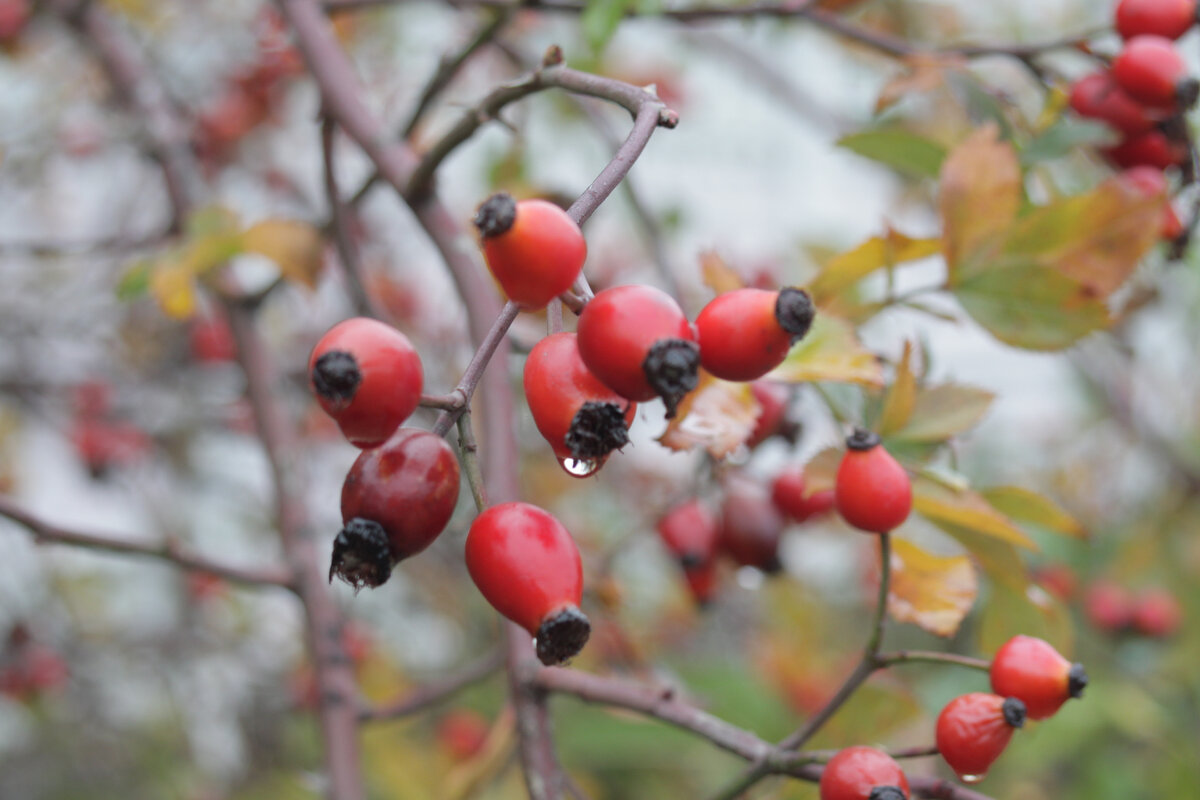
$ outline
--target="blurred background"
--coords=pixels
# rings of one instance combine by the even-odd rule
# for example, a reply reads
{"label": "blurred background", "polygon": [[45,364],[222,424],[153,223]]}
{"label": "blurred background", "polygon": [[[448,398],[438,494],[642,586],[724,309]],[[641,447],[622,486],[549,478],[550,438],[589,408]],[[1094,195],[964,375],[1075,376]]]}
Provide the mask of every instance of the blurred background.
{"label": "blurred background", "polygon": [[[1174,263],[1156,249],[1124,291],[1136,301],[1115,327],[1062,352],[1032,352],[1001,344],[939,290],[946,266],[934,256],[895,272],[887,296],[921,294],[921,309],[895,302],[858,321],[857,336],[892,369],[909,341],[919,346],[925,382],[962,384],[993,395],[979,424],[956,436],[937,464],[977,485],[1014,485],[1047,494],[1077,523],[1069,536],[1034,525],[1019,560],[1021,601],[982,568],[973,608],[950,639],[892,623],[888,648],[948,649],[985,658],[1016,631],[1046,636],[1093,677],[1084,700],[1021,732],[978,790],[998,798],[1094,800],[1193,796],[1200,781],[1200,594],[1200,377],[1196,374],[1200,272],[1192,249]],[[169,538],[230,563],[268,566],[281,560],[269,475],[220,303],[171,270],[182,256],[160,170],[146,154],[145,120],[126,113],[85,41],[46,3],[0,3],[0,489],[21,507],[56,526],[148,542]],[[745,284],[804,285],[833,256],[893,229],[915,238],[940,236],[936,180],[863,157],[841,140],[862,130],[903,129],[950,149],[994,110],[1031,128],[1061,114],[1067,83],[1089,70],[1088,56],[1066,49],[1041,58],[1042,83],[1009,56],[963,60],[951,81],[800,19],[618,20],[623,3],[595,2],[584,14],[508,11],[494,41],[478,49],[410,134],[423,150],[496,84],[517,78],[557,43],[570,66],[649,86],[680,115],[679,128],[657,132],[626,182],[586,225],[592,286],[646,281],[676,292],[691,315],[710,297],[701,264],[715,255]],[[301,606],[282,588],[244,588],[154,561],[35,543],[26,530],[0,519],[0,797],[25,800],[318,798],[324,788]],[[675,683],[706,710],[774,741],[823,705],[860,656],[877,579],[874,544],[829,515],[786,528],[780,576],[722,565],[713,601],[701,611],[653,529],[671,504],[692,496],[715,500],[724,469],[761,481],[840,443],[845,425],[873,402],[860,387],[803,383],[786,394],[799,435],[738,448],[719,469],[701,451],[673,452],[655,442],[665,426],[658,403],[641,408],[630,446],[586,482],[565,475],[519,404],[523,498],[555,511],[582,546],[594,638],[574,666]],[[188,233],[288,219],[320,230],[328,218],[316,91],[269,2],[102,1],[187,121],[209,207]],[[472,505],[466,492],[446,534],[374,592],[332,589],[351,620],[346,638],[364,696],[380,703],[494,652],[501,640],[499,620],[469,583],[460,555]],[[259,255],[237,254],[226,272],[242,291],[264,293],[256,317],[282,379],[274,387],[301,438],[292,460],[313,530],[337,533],[341,480],[356,454],[309,397],[304,370],[310,348],[328,326],[355,313],[336,251],[327,243],[317,269],[300,276]],[[575,198],[605,164],[629,125],[622,109],[547,91],[509,107],[442,165],[437,189],[463,225],[492,190]],[[524,797],[504,679],[498,672],[425,715],[364,725],[364,753],[373,798]],[[582,789],[596,798],[703,798],[737,774],[740,761],[673,727],[559,697],[552,702],[561,760]],[[449,392],[471,356],[463,307],[439,258],[405,205],[383,185],[363,197],[353,231],[368,289],[421,351],[429,392]],[[371,110],[401,132],[431,74],[501,12],[416,0],[334,15],[338,37],[355,59]],[[1096,52],[1116,52],[1109,2],[827,2],[856,25],[931,47],[1091,37]],[[929,745],[935,713],[956,694],[987,689],[984,675],[950,666],[905,665],[874,678],[812,744]],[[1089,147],[1070,141],[1026,167],[1034,200],[1086,191],[1110,173]],[[356,146],[335,138],[339,183],[349,195],[372,171]],[[546,321],[526,314],[513,327],[512,381]],[[962,555],[963,545],[918,518],[909,534],[943,556]],[[773,778],[754,797],[816,798],[814,785]],[[949,774],[937,757],[908,762],[913,774]],[[879,275],[859,287],[868,299],[886,291]],[[1200,43],[1194,30],[1180,44],[1192,62]],[[1181,185],[1177,208],[1185,216],[1193,193]]]}

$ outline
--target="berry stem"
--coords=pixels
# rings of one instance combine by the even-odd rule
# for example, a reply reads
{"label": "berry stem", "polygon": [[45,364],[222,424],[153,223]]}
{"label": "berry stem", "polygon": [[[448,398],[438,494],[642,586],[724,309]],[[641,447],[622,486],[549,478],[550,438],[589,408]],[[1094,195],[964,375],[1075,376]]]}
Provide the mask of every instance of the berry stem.
{"label": "berry stem", "polygon": [[459,444],[464,474],[470,487],[477,511],[481,512],[488,507],[486,489],[478,458],[478,448],[474,435],[470,411],[463,412],[458,418],[457,425],[459,436]]}
{"label": "berry stem", "polygon": [[444,437],[450,428],[469,405],[473,394],[488,364],[519,312],[519,307],[509,300],[505,305],[480,344],[454,390],[463,396],[463,404],[457,409],[444,410],[435,421],[432,432]]}
{"label": "berry stem", "polygon": [[956,654],[932,651],[916,651],[902,650],[878,654],[877,663],[882,667],[888,667],[896,664],[919,663],[936,663],[951,664],[985,672],[989,671],[991,665],[989,661]]}

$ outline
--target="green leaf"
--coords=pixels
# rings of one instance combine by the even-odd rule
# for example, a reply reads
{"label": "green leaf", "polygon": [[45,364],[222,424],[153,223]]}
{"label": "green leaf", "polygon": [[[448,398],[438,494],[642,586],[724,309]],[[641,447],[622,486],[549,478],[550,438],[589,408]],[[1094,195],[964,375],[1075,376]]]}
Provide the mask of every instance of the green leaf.
{"label": "green leaf", "polygon": [[236,232],[240,226],[237,215],[229,209],[218,205],[211,205],[202,207],[192,212],[185,222],[184,231],[186,239],[199,238]]}
{"label": "green leaf", "polygon": [[1026,522],[1059,534],[1079,539],[1086,539],[1087,533],[1080,523],[1051,499],[1032,491],[1014,486],[998,486],[979,490],[984,498],[995,508],[1015,520]]}
{"label": "green leaf", "polygon": [[819,313],[806,337],[791,349],[784,362],[765,377],[770,380],[793,382],[829,381],[861,384],[876,387],[883,385],[883,373],[877,358],[861,344],[851,324],[840,318],[826,313]]}
{"label": "green leaf", "polygon": [[1009,140],[1013,139],[1013,130],[1002,106],[995,95],[988,90],[976,77],[965,71],[947,71],[945,77],[946,83],[963,104],[973,122],[979,127],[992,123],[998,128],[1003,139]]}
{"label": "green leaf", "polygon": [[934,442],[946,440],[973,427],[983,418],[995,396],[986,390],[955,384],[943,384],[923,389],[916,395],[911,413],[905,425],[891,435],[893,439],[915,442]]}
{"label": "green leaf", "polygon": [[585,40],[593,52],[598,53],[603,51],[615,33],[620,22],[629,7],[629,0],[589,0],[580,21]]}
{"label": "green leaf", "polygon": [[884,164],[905,175],[921,178],[936,178],[947,153],[946,148],[940,144],[924,137],[899,129],[889,129],[885,128],[848,135],[839,140],[837,144],[862,156]]}
{"label": "green leaf", "polygon": [[1037,546],[1029,536],[1004,515],[995,509],[980,494],[968,489],[955,491],[922,475],[913,480],[913,509],[931,521],[960,527],[979,534],[1032,550],[1037,550]]}
{"label": "green leaf", "polygon": [[1025,146],[1020,153],[1020,160],[1023,165],[1027,166],[1064,157],[1070,154],[1080,147],[1115,144],[1116,139],[1111,128],[1104,123],[1065,116],[1059,119]]}
{"label": "green leaf", "polygon": [[136,262],[129,266],[121,276],[116,287],[116,297],[122,301],[131,301],[144,295],[149,290],[151,277],[154,267],[154,262],[148,258]]}
{"label": "green leaf", "polygon": [[897,231],[889,229],[884,236],[873,237],[850,251],[834,256],[826,262],[818,276],[806,287],[818,305],[861,280],[877,270],[905,262],[923,259],[937,254],[942,247],[939,239],[913,239]]}
{"label": "green leaf", "polygon": [[1013,346],[1036,350],[1054,350],[1066,348],[1091,332],[1106,328],[1109,323],[1109,314],[1106,305],[1078,281],[1037,263],[1025,261],[1000,267],[973,271],[953,287],[953,292],[967,313],[999,340]]}
{"label": "green leaf", "polygon": [[1044,639],[1065,655],[1071,654],[1073,647],[1073,633],[1070,615],[1061,604],[1043,592],[1019,591],[1008,585],[993,585],[984,606],[979,625],[979,651],[992,655],[1005,643],[1015,635],[1022,634]]}

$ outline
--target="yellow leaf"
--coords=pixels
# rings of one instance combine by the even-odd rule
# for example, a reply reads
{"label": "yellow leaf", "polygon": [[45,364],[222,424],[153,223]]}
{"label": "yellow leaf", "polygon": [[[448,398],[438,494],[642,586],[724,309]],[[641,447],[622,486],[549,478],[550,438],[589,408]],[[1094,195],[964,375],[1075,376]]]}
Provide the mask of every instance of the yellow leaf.
{"label": "yellow leaf", "polygon": [[705,284],[719,294],[745,287],[745,282],[740,274],[730,266],[719,254],[712,250],[706,250],[699,255],[702,279]]}
{"label": "yellow leaf", "polygon": [[940,210],[943,223],[943,240],[944,252],[952,283],[965,261],[981,261],[981,250],[1010,228],[1017,215],[1021,200],[1022,177],[1016,153],[1011,143],[999,141],[996,125],[988,124],[978,130],[952,151],[943,165],[941,175]]}
{"label": "yellow leaf", "polygon": [[888,610],[892,618],[900,622],[912,623],[933,634],[945,637],[953,636],[972,606],[978,593],[978,579],[968,556],[939,556],[928,552],[916,545],[903,539],[892,539],[891,580],[888,601]]}
{"label": "yellow leaf", "polygon": [[834,488],[836,474],[844,453],[844,449],[840,447],[831,447],[817,453],[804,467],[804,477],[805,481],[803,494],[806,498],[820,491],[829,490]]}
{"label": "yellow leaf", "polygon": [[826,381],[855,383],[873,387],[883,386],[883,371],[878,359],[860,343],[852,326],[844,320],[826,313],[818,313],[809,334],[790,351],[784,362],[766,377],[771,380],[795,383],[807,381]]}
{"label": "yellow leaf", "polygon": [[982,389],[954,384],[942,384],[925,388],[917,392],[908,418],[900,429],[894,432],[893,438],[913,442],[932,442],[943,441],[976,425],[984,417],[994,398],[993,394]]}
{"label": "yellow leaf", "polygon": [[186,263],[174,261],[169,263],[158,265],[150,277],[149,288],[164,313],[173,319],[187,319],[195,313],[197,303],[196,290],[193,278],[193,272]]}
{"label": "yellow leaf", "polygon": [[923,476],[918,476],[913,483],[913,509],[933,521],[955,525],[1032,550],[1038,550],[1036,544],[1007,517],[995,509],[979,494],[968,489],[956,491]]}
{"label": "yellow leaf", "polygon": [[760,408],[748,384],[723,381],[701,371],[699,385],[680,404],[677,414],[658,441],[672,450],[684,451],[703,446],[713,458],[722,459],[745,441],[753,430]]}
{"label": "yellow leaf", "polygon": [[826,262],[820,273],[807,288],[814,300],[819,306],[840,292],[878,269],[935,255],[941,250],[941,241],[936,239],[913,239],[899,232],[889,229],[884,237],[873,237],[852,250],[834,257]]}
{"label": "yellow leaf", "polygon": [[983,497],[996,509],[1014,519],[1023,522],[1027,522],[1060,534],[1079,539],[1087,539],[1087,532],[1078,521],[1051,499],[1032,491],[1014,486],[997,486],[980,490]]}
{"label": "yellow leaf", "polygon": [[274,261],[279,267],[285,278],[311,288],[315,288],[318,276],[323,264],[323,242],[319,231],[311,225],[293,220],[265,220],[252,226],[243,234],[242,243],[246,251],[260,254]]}
{"label": "yellow leaf", "polygon": [[902,428],[908,421],[914,409],[916,397],[916,379],[911,367],[912,341],[906,341],[900,362],[897,366],[896,376],[885,397],[877,432],[882,436],[886,436]]}

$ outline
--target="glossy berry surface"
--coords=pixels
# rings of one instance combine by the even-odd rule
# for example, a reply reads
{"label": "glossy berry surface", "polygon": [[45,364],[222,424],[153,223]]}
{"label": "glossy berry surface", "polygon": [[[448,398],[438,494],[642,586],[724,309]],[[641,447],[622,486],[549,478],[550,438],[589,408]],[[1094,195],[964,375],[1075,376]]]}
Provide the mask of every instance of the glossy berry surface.
{"label": "glossy berry surface", "polygon": [[884,533],[893,530],[907,519],[912,505],[911,482],[903,467],[883,448],[877,435],[858,429],[847,440],[847,450],[839,466],[835,480],[835,502],[838,512],[848,524],[866,532]]}
{"label": "glossy berry surface", "polygon": [[989,672],[993,691],[1003,697],[1016,697],[1025,704],[1028,717],[1037,720],[1051,717],[1067,699],[1080,697],[1087,684],[1087,677],[1082,665],[1071,663],[1045,640],[1019,634],[1007,642],[996,652]]}
{"label": "glossy berry surface", "polygon": [[1120,0],[1115,11],[1115,27],[1123,38],[1128,39],[1142,35],[1154,35],[1176,40],[1187,32],[1196,21],[1196,0]]}
{"label": "glossy berry surface", "polygon": [[910,797],[907,778],[900,766],[888,755],[874,748],[863,746],[853,746],[841,750],[827,763],[821,775],[819,787],[820,800],[906,800]]}
{"label": "glossy berry surface", "polygon": [[1179,600],[1169,590],[1161,588],[1150,588],[1139,594],[1133,602],[1131,621],[1133,629],[1139,634],[1154,638],[1164,638],[1176,633],[1183,622],[1184,612]]}
{"label": "glossy berry surface", "polygon": [[576,333],[561,332],[543,338],[531,351],[524,367],[524,387],[526,399],[536,426],[560,460],[571,459],[602,462],[612,451],[628,444],[628,431],[636,412],[636,405],[612,391],[589,371],[579,355]]}
{"label": "glossy berry surface", "polygon": [[339,322],[323,336],[313,350],[309,360],[310,382],[319,404],[337,423],[342,432],[351,443],[361,448],[375,447],[385,440],[417,409],[423,387],[423,371],[419,355],[403,333],[379,321],[360,317]]}
{"label": "glossy berry surface", "polygon": [[1079,116],[1104,122],[1126,136],[1134,136],[1151,130],[1155,123],[1154,115],[1145,106],[1131,98],[1113,79],[1108,72],[1088,74],[1071,85],[1069,100],[1070,106]]}
{"label": "glossy berry surface", "polygon": [[472,579],[487,601],[501,614],[527,630],[537,639],[537,655],[544,664],[559,664],[575,656],[586,642],[590,632],[588,620],[579,609],[582,595],[582,563],[578,549],[566,528],[553,515],[538,507],[524,502],[511,502],[491,507],[481,513],[472,524],[466,542],[466,564]]}
{"label": "glossy berry surface", "polygon": [[1026,710],[1020,700],[983,693],[971,693],[953,699],[940,713],[936,725],[936,743],[943,758],[961,779],[967,782],[976,782],[984,777],[991,766],[1007,746],[1015,729],[1023,725]]}
{"label": "glossy berry surface", "polygon": [[750,381],[761,377],[783,362],[791,345],[800,340],[810,329],[815,313],[811,297],[802,290],[787,288],[777,292],[751,288],[742,288],[721,294],[708,303],[696,318],[695,326],[698,336],[702,366],[715,377],[731,381]]}
{"label": "glossy berry surface", "polygon": [[757,482],[747,478],[735,477],[726,483],[720,523],[720,548],[740,565],[755,567],[767,573],[775,573],[781,569],[778,554],[779,543],[785,527],[785,518],[775,507],[766,488]]}
{"label": "glossy berry surface", "polygon": [[1143,35],[1130,39],[1112,64],[1112,74],[1119,86],[1135,100],[1150,107],[1168,111],[1185,110],[1194,105],[1200,88],[1195,80],[1189,77],[1186,63],[1172,41],[1162,36]]}
{"label": "glossy berry surface", "polygon": [[603,290],[588,302],[580,316],[577,327],[579,352],[585,364],[603,383],[623,397],[639,402],[661,397],[667,405],[667,417],[673,417],[679,401],[697,385],[700,356],[693,329],[683,312],[671,296],[656,288],[642,285],[626,285]]}
{"label": "glossy berry surface", "polygon": [[342,488],[341,509],[344,527],[335,541],[330,576],[336,575],[355,587],[380,585],[387,580],[394,564],[423,550],[442,532],[453,513],[459,494],[459,466],[453,450],[440,435],[403,427],[380,446],[362,452],[349,470]]}
{"label": "glossy berry surface", "polygon": [[806,496],[806,483],[803,465],[795,464],[785,467],[776,477],[771,484],[771,498],[776,507],[789,518],[796,522],[804,522],[811,518],[827,512],[834,508],[835,502],[834,490],[830,489],[819,490]]}
{"label": "glossy berry surface", "polygon": [[550,202],[539,199],[514,200],[511,196],[501,193],[490,198],[480,207],[474,222],[481,235],[484,254],[490,270],[508,297],[525,311],[543,309],[550,301],[570,288],[582,270],[587,252],[585,240],[578,225],[564,210]]}

